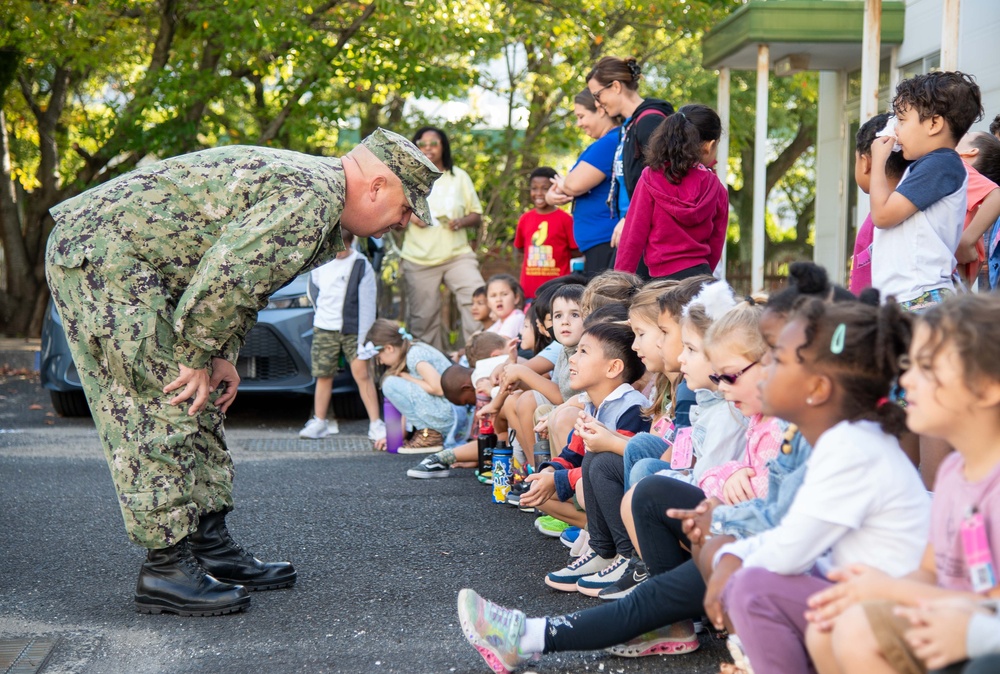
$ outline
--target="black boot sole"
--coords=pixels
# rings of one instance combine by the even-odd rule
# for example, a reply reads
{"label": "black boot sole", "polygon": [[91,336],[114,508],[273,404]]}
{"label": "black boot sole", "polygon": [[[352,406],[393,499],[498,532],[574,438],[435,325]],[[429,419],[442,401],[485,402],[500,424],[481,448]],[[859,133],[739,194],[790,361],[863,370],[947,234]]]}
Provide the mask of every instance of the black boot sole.
{"label": "black boot sole", "polygon": [[293,577],[289,579],[260,582],[256,584],[252,581],[232,579],[225,579],[217,576],[213,576],[220,582],[235,585],[242,585],[248,592],[263,591],[290,588],[296,584],[297,577]]}
{"label": "black boot sole", "polygon": [[250,597],[245,597],[227,606],[198,609],[187,608],[170,604],[161,600],[149,599],[142,600],[135,598],[135,606],[138,613],[156,615],[165,613],[178,615],[184,617],[205,617],[226,615],[246,611],[250,606]]}

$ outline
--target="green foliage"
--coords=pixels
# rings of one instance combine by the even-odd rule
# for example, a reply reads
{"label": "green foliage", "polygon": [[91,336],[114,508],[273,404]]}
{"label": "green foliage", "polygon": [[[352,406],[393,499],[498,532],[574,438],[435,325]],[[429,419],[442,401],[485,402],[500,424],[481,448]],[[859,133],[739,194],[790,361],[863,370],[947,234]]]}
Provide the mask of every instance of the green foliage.
{"label": "green foliage", "polygon": [[[603,55],[636,56],[645,70],[641,95],[662,97],[676,104],[695,101],[715,105],[716,74],[700,67],[700,34],[743,0],[475,0],[459,3],[430,0],[106,0],[99,2],[7,0],[0,5],[0,73],[9,173],[0,179],[13,181],[17,203],[0,214],[17,214],[18,226],[4,229],[8,278],[24,278],[31,293],[45,293],[40,255],[51,223],[46,211],[60,201],[130,169],[143,159],[168,156],[222,144],[264,144],[321,154],[339,154],[379,124],[407,133],[427,121],[445,127],[451,136],[456,162],[471,172],[487,215],[475,242],[482,254],[504,255],[520,213],[528,206],[525,175],[541,163],[567,169],[589,141],[575,128],[571,103],[593,63]],[[815,121],[816,81],[801,77],[772,81],[770,120],[775,149],[791,141],[805,118]],[[744,185],[739,172],[753,137],[753,73],[734,73],[731,148],[734,194]],[[484,129],[482,109],[457,120],[432,116],[412,101],[475,102],[475,85],[505,101],[512,112],[501,128]],[[783,188],[791,205],[804,203],[811,188],[808,164],[801,164]],[[0,291],[0,319],[11,315],[3,305],[31,299],[7,297]],[[35,331],[22,321],[12,332]]]}

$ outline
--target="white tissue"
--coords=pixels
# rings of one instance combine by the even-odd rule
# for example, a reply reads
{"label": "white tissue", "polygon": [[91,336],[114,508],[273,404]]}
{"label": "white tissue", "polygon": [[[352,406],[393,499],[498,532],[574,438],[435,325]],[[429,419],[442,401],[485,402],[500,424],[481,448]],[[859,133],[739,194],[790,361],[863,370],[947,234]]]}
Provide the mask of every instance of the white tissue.
{"label": "white tissue", "polygon": [[[889,118],[885,127],[876,133],[876,137],[889,137],[896,138],[896,126],[898,121],[897,117],[894,115]],[[902,148],[900,144],[897,142],[893,144],[892,152],[901,152]]]}

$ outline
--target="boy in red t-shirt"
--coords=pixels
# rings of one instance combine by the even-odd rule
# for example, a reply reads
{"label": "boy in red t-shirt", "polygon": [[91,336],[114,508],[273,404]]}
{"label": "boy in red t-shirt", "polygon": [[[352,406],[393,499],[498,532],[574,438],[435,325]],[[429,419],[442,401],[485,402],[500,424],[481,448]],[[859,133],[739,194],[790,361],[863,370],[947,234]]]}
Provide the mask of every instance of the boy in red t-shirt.
{"label": "boy in red t-shirt", "polygon": [[550,279],[568,274],[570,270],[570,259],[579,253],[573,234],[573,220],[571,215],[547,203],[545,196],[557,171],[549,167],[538,167],[530,174],[529,181],[530,196],[535,208],[523,214],[518,223],[513,247],[524,252],[520,280],[526,299],[533,299],[539,286]]}

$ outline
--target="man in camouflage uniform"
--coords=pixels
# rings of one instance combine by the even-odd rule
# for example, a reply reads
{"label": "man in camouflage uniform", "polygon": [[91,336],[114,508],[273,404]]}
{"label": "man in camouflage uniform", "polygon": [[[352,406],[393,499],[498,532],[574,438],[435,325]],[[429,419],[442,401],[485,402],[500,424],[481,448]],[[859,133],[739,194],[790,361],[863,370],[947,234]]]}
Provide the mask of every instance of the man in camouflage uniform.
{"label": "man in camouflage uniform", "polygon": [[225,442],[223,419],[240,383],[234,366],[243,341],[271,294],[297,276],[332,259],[342,247],[341,226],[359,236],[378,236],[407,224],[411,213],[431,222],[425,198],[440,173],[402,136],[380,129],[340,160],[258,147],[221,147],[162,161],[110,181],[51,209],[56,225],[47,246],[46,274],[107,457],[129,538],[149,550],[136,586],[136,605],[139,612],[214,615],[244,610],[249,604],[248,590],[290,587],[297,577],[290,563],[261,563],[232,540],[224,522],[232,506],[233,464]]}

